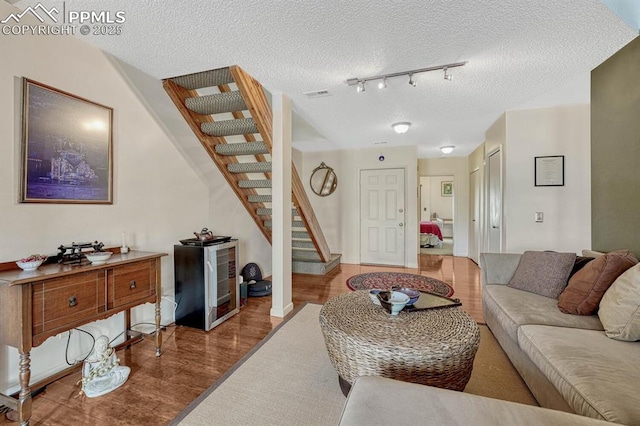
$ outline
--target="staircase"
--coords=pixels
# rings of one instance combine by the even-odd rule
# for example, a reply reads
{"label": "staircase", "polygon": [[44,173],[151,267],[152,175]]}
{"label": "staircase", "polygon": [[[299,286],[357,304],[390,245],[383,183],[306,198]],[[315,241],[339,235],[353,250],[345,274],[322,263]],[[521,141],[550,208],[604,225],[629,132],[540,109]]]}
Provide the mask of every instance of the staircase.
{"label": "staircase", "polygon": [[[271,195],[272,111],[262,86],[238,66],[231,66],[167,79],[163,81],[164,88],[190,127],[267,240],[272,243]],[[294,164],[292,162],[292,252],[294,272],[324,275],[340,263],[340,254],[331,254]]]}

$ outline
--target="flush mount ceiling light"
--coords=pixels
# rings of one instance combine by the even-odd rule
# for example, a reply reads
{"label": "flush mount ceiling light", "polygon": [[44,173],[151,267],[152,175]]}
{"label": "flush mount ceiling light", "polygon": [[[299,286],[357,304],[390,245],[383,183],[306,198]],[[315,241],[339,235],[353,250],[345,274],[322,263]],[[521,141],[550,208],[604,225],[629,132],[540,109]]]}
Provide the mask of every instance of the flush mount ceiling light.
{"label": "flush mount ceiling light", "polygon": [[456,146],[444,146],[440,147],[440,149],[443,154],[448,154],[452,153],[455,147]]}
{"label": "flush mount ceiling light", "polygon": [[444,78],[449,81],[452,80],[452,75],[448,72],[452,68],[464,66],[468,62],[460,62],[448,64],[413,70],[394,73],[361,78],[355,77],[347,80],[347,84],[350,86],[357,86],[357,93],[364,92],[364,83],[376,80],[382,80],[377,86],[382,89],[387,87],[387,79],[390,78],[402,76],[409,76],[409,84],[415,87],[416,85],[415,74],[416,74],[440,70],[444,70]]}
{"label": "flush mount ceiling light", "polygon": [[391,128],[392,127],[396,133],[401,134],[406,133],[411,125],[411,123],[409,122],[398,122],[393,124],[392,124]]}

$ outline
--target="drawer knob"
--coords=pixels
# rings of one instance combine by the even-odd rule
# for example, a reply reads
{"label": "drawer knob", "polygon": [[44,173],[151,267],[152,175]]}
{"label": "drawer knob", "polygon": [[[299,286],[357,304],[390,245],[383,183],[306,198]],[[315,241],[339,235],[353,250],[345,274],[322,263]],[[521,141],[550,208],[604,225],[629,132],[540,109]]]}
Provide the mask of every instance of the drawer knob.
{"label": "drawer knob", "polygon": [[77,300],[76,296],[73,296],[68,299],[69,307],[73,307],[77,305]]}
{"label": "drawer knob", "polygon": [[130,289],[132,289],[132,290],[136,288],[136,281],[134,280],[133,279],[130,283]]}

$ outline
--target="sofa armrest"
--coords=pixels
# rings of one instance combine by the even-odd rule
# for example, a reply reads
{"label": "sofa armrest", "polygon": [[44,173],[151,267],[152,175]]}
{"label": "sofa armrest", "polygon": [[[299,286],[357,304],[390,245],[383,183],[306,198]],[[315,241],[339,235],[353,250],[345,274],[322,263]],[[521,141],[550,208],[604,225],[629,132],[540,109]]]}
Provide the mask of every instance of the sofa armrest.
{"label": "sofa armrest", "polygon": [[480,265],[481,269],[482,285],[493,284],[500,284],[507,285],[513,276],[519,264],[521,254],[507,253],[480,253]]}

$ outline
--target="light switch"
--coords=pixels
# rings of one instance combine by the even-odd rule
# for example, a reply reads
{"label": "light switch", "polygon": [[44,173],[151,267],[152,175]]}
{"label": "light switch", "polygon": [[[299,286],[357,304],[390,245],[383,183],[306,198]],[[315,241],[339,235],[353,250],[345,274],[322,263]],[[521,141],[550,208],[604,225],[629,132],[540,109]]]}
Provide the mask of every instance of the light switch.
{"label": "light switch", "polygon": [[544,213],[542,212],[536,212],[535,215],[535,222],[543,222],[544,218]]}

